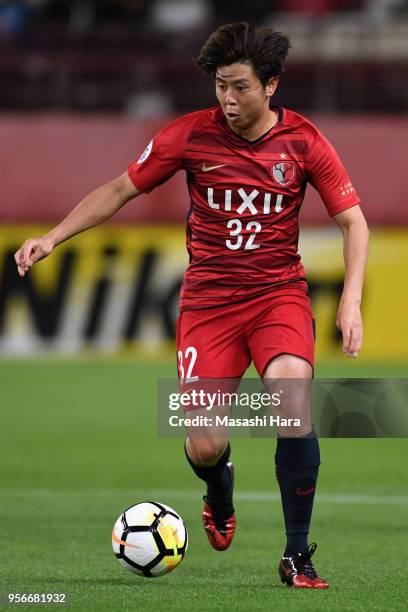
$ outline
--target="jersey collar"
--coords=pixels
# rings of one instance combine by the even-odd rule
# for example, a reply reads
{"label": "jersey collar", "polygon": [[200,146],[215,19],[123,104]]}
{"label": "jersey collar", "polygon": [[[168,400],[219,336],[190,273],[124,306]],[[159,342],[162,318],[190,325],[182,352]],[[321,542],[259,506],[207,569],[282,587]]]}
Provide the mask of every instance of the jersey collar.
{"label": "jersey collar", "polygon": [[229,134],[236,138],[242,142],[252,146],[258,143],[268,136],[272,132],[282,124],[284,117],[284,108],[279,106],[271,105],[270,108],[278,113],[278,118],[277,123],[255,140],[249,140],[235,133],[229,126],[225,116],[222,110],[220,105],[219,109],[221,114],[221,120]]}

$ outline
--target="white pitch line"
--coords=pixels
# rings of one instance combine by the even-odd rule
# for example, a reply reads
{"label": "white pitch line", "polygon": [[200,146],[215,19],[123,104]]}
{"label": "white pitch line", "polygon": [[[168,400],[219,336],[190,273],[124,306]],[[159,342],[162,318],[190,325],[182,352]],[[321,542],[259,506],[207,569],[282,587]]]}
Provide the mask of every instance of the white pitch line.
{"label": "white pitch line", "polygon": [[[201,499],[202,492],[198,491],[170,489],[52,489],[0,489],[0,498],[7,498],[56,498],[61,495],[71,497],[105,497],[126,496],[133,500],[152,499],[164,499],[168,498],[187,499]],[[408,495],[346,494],[317,493],[316,498],[320,503],[335,504],[351,504],[374,505],[380,504],[391,505],[408,505]],[[280,493],[257,491],[241,491],[237,490],[233,496],[239,501],[267,503],[280,501]]]}

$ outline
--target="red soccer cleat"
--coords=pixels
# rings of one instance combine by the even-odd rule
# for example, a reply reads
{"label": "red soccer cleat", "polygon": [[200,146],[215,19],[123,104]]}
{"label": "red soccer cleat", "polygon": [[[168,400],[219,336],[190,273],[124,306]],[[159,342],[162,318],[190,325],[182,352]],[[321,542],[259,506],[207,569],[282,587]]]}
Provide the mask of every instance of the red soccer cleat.
{"label": "red soccer cleat", "polygon": [[[234,512],[225,518],[221,518],[219,515],[221,510],[221,515],[222,517],[222,509],[217,509],[219,511],[215,512],[215,507],[212,507],[208,496],[204,496],[204,508],[202,514],[203,525],[207,536],[210,543],[213,548],[220,551],[226,550],[231,544],[236,528],[236,517]],[[231,473],[232,481],[234,478],[234,469],[232,464],[228,463],[227,465]]]}
{"label": "red soccer cleat", "polygon": [[236,519],[235,512],[226,519],[215,522],[212,509],[209,504],[208,497],[204,496],[203,498],[205,502],[202,517],[204,528],[211,546],[215,549],[220,551],[225,550],[230,546],[236,529]]}
{"label": "red soccer cleat", "polygon": [[287,586],[297,588],[322,589],[326,589],[330,586],[325,580],[319,577],[312,563],[311,558],[317,548],[317,544],[313,543],[310,547],[308,552],[304,553],[298,553],[288,556],[284,556],[281,558],[278,570],[282,582],[287,584]]}

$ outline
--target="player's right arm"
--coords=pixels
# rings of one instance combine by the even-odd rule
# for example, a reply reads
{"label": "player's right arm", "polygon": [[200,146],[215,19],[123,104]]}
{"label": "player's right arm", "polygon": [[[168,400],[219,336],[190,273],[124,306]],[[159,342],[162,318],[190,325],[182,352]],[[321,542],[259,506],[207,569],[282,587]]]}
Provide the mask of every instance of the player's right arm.
{"label": "player's right arm", "polygon": [[27,239],[14,255],[20,277],[24,277],[33,264],[49,255],[55,247],[71,237],[99,224],[111,217],[129,200],[138,196],[140,192],[131,181],[127,171],[120,176],[105,184],[89,194],[55,227],[41,237]]}
{"label": "player's right arm", "polygon": [[49,255],[57,245],[71,237],[99,224],[114,215],[126,202],[142,193],[148,193],[167,180],[182,168],[185,144],[191,125],[200,118],[200,111],[179,118],[161,130],[150,142],[141,156],[130,163],[126,172],[115,179],[98,188],[83,199],[69,214],[63,221],[44,236],[28,239],[14,255],[19,274],[22,278],[33,264]]}

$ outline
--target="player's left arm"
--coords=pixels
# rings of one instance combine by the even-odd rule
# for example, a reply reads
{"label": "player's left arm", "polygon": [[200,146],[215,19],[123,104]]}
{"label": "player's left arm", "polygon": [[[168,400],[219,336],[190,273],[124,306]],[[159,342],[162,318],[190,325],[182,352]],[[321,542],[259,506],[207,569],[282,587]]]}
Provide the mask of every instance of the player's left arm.
{"label": "player's left arm", "polygon": [[334,216],[335,220],[343,233],[343,253],[345,265],[345,275],[344,286],[337,313],[336,324],[343,337],[343,352],[350,357],[357,357],[362,345],[363,327],[360,307],[366,266],[368,254],[369,232],[365,218],[360,207],[356,205]]}

